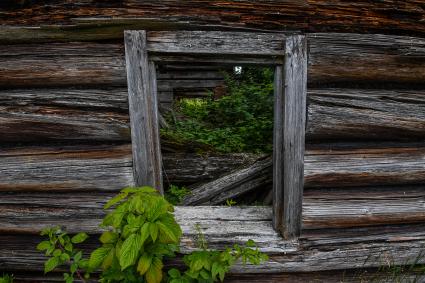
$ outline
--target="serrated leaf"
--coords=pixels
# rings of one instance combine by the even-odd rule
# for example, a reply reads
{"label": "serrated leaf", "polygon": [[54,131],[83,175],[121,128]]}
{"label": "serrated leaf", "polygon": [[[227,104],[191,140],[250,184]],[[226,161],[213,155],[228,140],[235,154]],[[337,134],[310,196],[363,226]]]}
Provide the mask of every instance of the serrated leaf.
{"label": "serrated leaf", "polygon": [[149,236],[149,231],[150,231],[149,229],[150,223],[147,222],[146,224],[145,222],[140,230],[141,232],[140,236],[141,244],[143,245],[146,240]]}
{"label": "serrated leaf", "polygon": [[88,237],[88,235],[87,234],[82,232],[83,233],[79,233],[75,235],[71,238],[71,242],[75,244],[81,243],[85,241]]}
{"label": "serrated leaf", "polygon": [[89,264],[89,268],[93,270],[98,268],[102,263],[104,259],[107,255],[109,252],[111,248],[105,247],[100,247],[92,252],[90,256],[88,266]]}
{"label": "serrated leaf", "polygon": [[162,279],[163,275],[162,272],[163,264],[161,260],[156,257],[154,258],[153,258],[152,262],[148,270],[145,275],[145,277],[147,281],[147,283],[160,283]]}
{"label": "serrated leaf", "polygon": [[116,196],[111,199],[104,205],[104,209],[107,209],[116,204],[128,196],[128,193],[124,192],[123,192],[121,193],[120,193]]}
{"label": "serrated leaf", "polygon": [[136,234],[132,234],[124,241],[122,246],[121,249],[121,253],[119,259],[121,270],[123,270],[129,266],[135,264],[137,258],[141,248],[141,244],[140,237]]}
{"label": "serrated leaf", "polygon": [[158,227],[156,223],[150,223],[149,228],[149,233],[153,241],[154,242],[155,242],[158,236]]}
{"label": "serrated leaf", "polygon": [[161,242],[168,243],[177,243],[178,241],[178,235],[175,235],[173,230],[169,227],[160,222],[157,222],[157,226],[159,227],[160,232],[160,236]]}
{"label": "serrated leaf", "polygon": [[152,256],[146,253],[145,252],[140,258],[138,262],[137,271],[141,274],[139,275],[143,275],[146,273],[150,266],[152,262]]}
{"label": "serrated leaf", "polygon": [[105,270],[109,268],[112,265],[115,254],[115,250],[113,247],[108,253],[106,257],[104,259],[101,265],[103,270]]}
{"label": "serrated leaf", "polygon": [[55,269],[59,264],[59,258],[55,257],[53,257],[51,258],[45,262],[44,267],[44,273],[47,273]]}
{"label": "serrated leaf", "polygon": [[41,251],[46,250],[49,248],[50,248],[51,244],[49,241],[44,241],[40,242],[37,246],[37,250]]}

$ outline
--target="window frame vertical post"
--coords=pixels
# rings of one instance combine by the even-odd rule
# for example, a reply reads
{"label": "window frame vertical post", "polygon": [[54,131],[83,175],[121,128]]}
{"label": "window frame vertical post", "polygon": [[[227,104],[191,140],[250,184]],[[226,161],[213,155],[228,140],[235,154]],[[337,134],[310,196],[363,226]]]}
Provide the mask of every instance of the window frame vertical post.
{"label": "window frame vertical post", "polygon": [[302,209],[304,178],[305,127],[306,123],[307,70],[307,44],[306,37],[302,35],[295,35],[286,37],[285,46],[285,53],[284,66],[277,66],[275,70],[275,82],[274,89],[275,93],[274,114],[273,190],[273,225],[276,230],[280,232],[285,239],[293,239],[300,236],[302,225]]}

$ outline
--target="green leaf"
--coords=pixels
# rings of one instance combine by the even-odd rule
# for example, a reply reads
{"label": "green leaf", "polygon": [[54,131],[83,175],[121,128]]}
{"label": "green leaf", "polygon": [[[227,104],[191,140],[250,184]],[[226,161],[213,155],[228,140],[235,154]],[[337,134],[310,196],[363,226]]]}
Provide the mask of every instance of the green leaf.
{"label": "green leaf", "polygon": [[219,271],[219,275],[220,281],[222,281],[223,283],[225,276],[225,272],[224,268],[221,268]]}
{"label": "green leaf", "polygon": [[80,260],[82,257],[82,252],[80,251],[73,256],[74,261],[80,261]]}
{"label": "green leaf", "polygon": [[85,241],[88,237],[89,236],[85,233],[79,233],[77,234],[71,238],[71,242],[75,244],[81,243]]}
{"label": "green leaf", "polygon": [[209,279],[210,277],[209,273],[205,270],[201,270],[200,274],[203,279]]}
{"label": "green leaf", "polygon": [[111,249],[112,248],[104,247],[100,247],[92,252],[89,259],[89,263],[88,264],[90,269],[94,270],[99,267],[102,263],[104,259],[107,255]]}
{"label": "green leaf", "polygon": [[142,245],[141,244],[140,237],[136,234],[132,234],[124,241],[121,249],[121,253],[119,259],[121,270],[123,270],[129,266],[135,264],[137,258],[140,251]]}
{"label": "green leaf", "polygon": [[70,269],[71,272],[74,273],[76,272],[78,268],[78,264],[74,262],[74,263],[71,264]]}
{"label": "green leaf", "polygon": [[158,236],[158,227],[156,223],[150,223],[149,228],[149,232],[151,237],[153,241],[154,242],[155,242]]}
{"label": "green leaf", "polygon": [[62,253],[63,252],[59,249],[55,249],[53,253],[53,256],[56,257],[60,256]]}
{"label": "green leaf", "polygon": [[178,235],[175,235],[173,230],[169,227],[158,221],[157,224],[158,228],[159,226],[160,234],[160,238],[162,242],[167,243],[177,243],[179,239],[178,240]]}
{"label": "green leaf", "polygon": [[59,258],[55,257],[53,257],[51,258],[45,262],[44,267],[44,272],[45,274],[51,271],[57,267],[60,263],[59,262]]}
{"label": "green leaf", "polygon": [[140,228],[141,234],[140,238],[141,242],[141,245],[143,245],[146,240],[149,236],[149,234],[150,228],[149,230],[150,223],[146,222],[148,223],[144,223],[141,229]]}
{"label": "green leaf", "polygon": [[50,248],[51,245],[49,241],[44,241],[40,242],[37,246],[37,250],[41,251],[46,250],[49,248]]}
{"label": "green leaf", "polygon": [[60,256],[60,260],[63,262],[69,261],[70,260],[70,256],[66,253],[62,253]]}
{"label": "green leaf", "polygon": [[104,209],[107,209],[119,202],[128,196],[128,194],[127,192],[123,192],[119,194],[118,195],[111,199],[104,205]]}
{"label": "green leaf", "polygon": [[103,270],[106,270],[112,265],[115,254],[115,248],[112,248],[108,253],[106,257],[104,259],[101,266]]}
{"label": "green leaf", "polygon": [[173,268],[169,270],[168,273],[171,278],[180,278],[181,276],[181,274],[179,270],[175,268]]}
{"label": "green leaf", "polygon": [[141,275],[145,274],[149,268],[151,264],[152,260],[152,256],[146,253],[144,253],[140,258],[138,263],[137,270],[140,274]]}
{"label": "green leaf", "polygon": [[213,262],[211,270],[212,278],[213,279],[215,279],[219,272],[219,263],[217,262]]}
{"label": "green leaf", "polygon": [[117,240],[118,235],[116,233],[109,231],[107,231],[103,233],[100,238],[100,242],[104,244],[108,244],[113,243]]}
{"label": "green leaf", "polygon": [[152,263],[145,275],[147,282],[148,283],[160,283],[162,279],[163,274],[162,273],[163,264],[161,260],[156,257],[154,259],[153,257]]}

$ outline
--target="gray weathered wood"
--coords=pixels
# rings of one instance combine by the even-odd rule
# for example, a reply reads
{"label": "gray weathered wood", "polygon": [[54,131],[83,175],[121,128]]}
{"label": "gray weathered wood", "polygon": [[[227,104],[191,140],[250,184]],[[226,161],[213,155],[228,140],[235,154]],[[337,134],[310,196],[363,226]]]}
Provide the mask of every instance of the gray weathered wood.
{"label": "gray weathered wood", "polygon": [[304,155],[306,112],[307,80],[307,42],[305,36],[291,36],[286,39],[285,46],[285,64],[282,74],[280,68],[276,69],[276,77],[280,75],[283,79],[276,78],[275,91],[276,98],[275,99],[274,156],[273,185],[274,195],[273,200],[274,216],[273,218],[274,228],[281,232],[286,239],[294,238],[300,235],[301,227],[302,199],[304,184]]}
{"label": "gray weathered wood", "polygon": [[[384,256],[393,258],[393,264],[406,264],[407,260],[414,260],[423,249],[425,242],[424,225],[420,224],[388,228],[384,227],[372,227],[359,230],[356,228],[351,230],[343,229],[327,231],[312,232],[298,241],[284,241],[277,232],[273,230],[271,222],[271,209],[266,207],[177,207],[175,213],[178,223],[182,226],[183,234],[181,252],[186,253],[196,249],[196,226],[200,226],[211,248],[216,249],[221,249],[234,243],[242,243],[250,239],[255,240],[262,251],[269,253],[270,259],[267,264],[256,266],[250,265],[246,266],[236,265],[232,271],[237,273],[264,272],[270,273],[283,272],[303,272],[355,268],[377,267],[381,264]],[[41,253],[37,252],[32,241],[40,240],[33,237],[31,241],[23,234],[38,233],[41,228],[52,225],[61,225],[67,228],[72,233],[83,231],[96,235],[101,232],[98,225],[103,214],[100,209],[82,210],[76,209],[52,208],[48,210],[32,207],[22,210],[5,206],[0,217],[2,233],[0,235],[0,268],[21,268],[25,266],[31,270],[39,270],[43,267],[40,261],[44,259]],[[13,242],[10,235],[3,233],[3,228],[12,234]],[[380,233],[379,228],[381,231],[394,230],[387,234]],[[11,214],[15,217],[15,222],[10,221]],[[406,207],[412,204],[406,203]]]}
{"label": "gray weathered wood", "polygon": [[139,186],[148,185],[154,187],[163,193],[162,183],[161,162],[159,135],[158,111],[156,85],[156,73],[153,65],[149,67],[148,57],[146,47],[146,31],[125,31],[125,38],[127,78],[129,98],[129,107],[131,131],[133,164],[135,184]]}
{"label": "gray weathered wood", "polygon": [[223,203],[228,199],[234,198],[242,194],[256,189],[271,182],[269,173],[271,165],[270,160],[267,158],[262,160],[258,160],[249,166],[237,170],[212,181],[202,184],[191,189],[191,194],[185,197],[182,202],[182,205],[215,205]]}
{"label": "gray weathered wood", "polygon": [[[118,146],[107,145],[77,146],[25,147],[5,149],[0,150],[0,191],[116,191],[126,186],[133,185],[131,146],[127,144]],[[305,158],[305,188],[372,186],[423,184],[425,180],[425,148],[415,145],[404,147],[388,147],[343,149],[338,149],[331,147],[327,149],[315,149],[307,150]],[[164,154],[164,171],[172,184],[191,184],[210,181],[239,167],[244,167],[254,162],[259,156],[243,154],[233,154],[229,156],[218,154],[200,155],[191,153],[187,154]],[[272,177],[272,166],[270,161],[268,171],[269,181]]]}
{"label": "gray weathered wood", "polygon": [[[381,35],[331,33],[316,33],[307,35],[310,48],[309,55],[309,83],[320,85],[329,83],[366,84],[379,85],[388,84],[422,84],[425,79],[425,39],[418,37]],[[126,86],[124,51],[123,45],[118,43],[75,43],[70,43],[14,45],[14,49],[7,45],[0,45],[0,87],[14,87],[29,88],[34,86],[41,87],[68,86]],[[261,62],[265,58],[259,58],[257,63]]]}
{"label": "gray weathered wood", "polygon": [[[0,141],[7,141],[11,142],[55,140],[59,141],[80,140],[115,141],[130,141],[130,136],[128,110],[128,90],[123,87],[84,89],[70,88],[12,89],[0,90],[0,120]],[[306,139],[310,142],[331,141],[388,140],[392,141],[421,140],[425,139],[425,90],[402,90],[335,88],[316,89],[308,89],[308,118],[306,134]],[[173,92],[158,92],[162,108],[166,107],[173,97]],[[186,92],[177,92],[178,96],[193,95],[188,88]]]}
{"label": "gray weathered wood", "polygon": [[147,50],[151,52],[166,53],[191,54],[191,55],[202,54],[213,54],[221,56],[226,55],[245,55],[274,56],[283,56],[283,47],[282,43],[285,39],[285,35],[281,33],[261,33],[214,31],[151,31],[147,33]]}

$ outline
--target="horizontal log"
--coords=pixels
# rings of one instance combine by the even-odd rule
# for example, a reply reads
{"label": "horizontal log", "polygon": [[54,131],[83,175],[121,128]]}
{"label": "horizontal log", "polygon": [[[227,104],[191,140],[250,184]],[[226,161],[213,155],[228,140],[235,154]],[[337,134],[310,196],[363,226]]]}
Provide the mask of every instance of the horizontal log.
{"label": "horizontal log", "polygon": [[[419,84],[423,83],[425,76],[425,43],[424,39],[416,37],[377,35],[351,34],[320,33],[308,35],[309,52],[309,73],[308,82],[316,85],[324,83],[369,83],[373,84],[386,83],[394,83]],[[54,44],[31,44],[13,45],[13,49],[6,45],[0,45],[0,51],[2,64],[0,68],[0,87],[63,86],[67,85],[78,86],[87,85],[126,86],[123,44],[105,43],[56,43]]]}
{"label": "horizontal log", "polygon": [[[0,191],[29,190],[58,190],[62,191],[71,190],[91,190],[114,191],[133,184],[131,144],[117,146],[77,146],[42,148],[20,148],[0,151]],[[235,154],[230,157],[225,155],[200,156],[195,154],[165,154],[163,158],[164,166],[164,180],[173,183],[192,183],[210,180],[228,171],[250,162],[256,158],[248,154]]]}
{"label": "horizontal log", "polygon": [[[304,194],[303,209],[303,226],[305,237],[321,237],[321,233],[317,236],[315,231],[308,232],[313,229],[334,229],[350,227],[357,227],[392,224],[421,223],[425,218],[425,186],[411,186],[344,188],[309,190]],[[98,192],[80,193],[65,191],[63,192],[34,192],[30,193],[22,192],[1,192],[0,207],[3,231],[28,232],[42,225],[57,218],[67,219],[72,222],[72,214],[84,214],[88,222],[88,229],[93,229],[92,222],[103,215],[101,208],[105,202],[116,193],[110,192]],[[186,214],[185,218],[210,219],[211,215],[200,210],[191,216]],[[35,226],[31,219],[35,217],[42,217],[46,211],[52,211],[52,215],[46,215],[45,218],[39,219],[40,223]],[[260,220],[268,219],[269,214],[264,212],[263,218],[259,219],[257,214],[252,220]],[[352,233],[346,236],[350,239],[350,243],[356,241]],[[238,216],[226,216],[227,219],[242,219]],[[71,223],[70,229],[79,229]],[[224,219],[222,215],[216,219]],[[411,236],[415,237],[413,231]],[[390,237],[390,231],[387,236]]]}
{"label": "horizontal log", "polygon": [[[420,253],[425,242],[423,224],[399,227],[393,231],[390,237],[384,233],[376,233],[376,228],[372,227],[361,231],[351,230],[358,237],[357,241],[350,242],[345,239],[352,239],[354,235],[348,235],[346,230],[338,230],[340,234],[335,230],[317,235],[311,234],[301,238],[298,242],[282,240],[272,227],[271,222],[271,209],[266,207],[177,207],[175,212],[177,220],[182,227],[184,235],[182,240],[181,251],[186,254],[196,248],[196,239],[197,232],[194,226],[200,226],[211,248],[216,249],[221,249],[234,243],[242,243],[249,239],[255,240],[262,251],[266,252],[270,255],[270,259],[266,264],[257,266],[244,266],[238,265],[232,269],[232,273],[250,273],[311,272],[329,270],[341,270],[349,268],[367,268],[380,266],[384,260],[383,255],[395,265],[405,264],[414,261]],[[62,225],[72,233],[79,231],[85,231],[95,236],[101,231],[97,226],[100,221],[100,213],[96,218],[94,214],[97,210],[93,209],[91,215],[86,215],[87,211],[76,210],[66,212],[62,209],[51,209],[43,214],[32,208],[19,212],[10,208],[2,211],[1,221],[2,233],[0,237],[0,269],[7,270],[18,270],[24,267],[28,271],[39,271],[43,267],[40,263],[43,259],[42,254],[36,251],[35,246],[40,237],[25,235],[29,233],[37,233],[39,229],[48,225]],[[14,211],[15,222],[7,221]],[[92,236],[87,249],[95,243]],[[386,227],[381,227],[381,231],[385,231]],[[330,239],[331,243],[324,241]],[[420,262],[424,262],[423,257]]]}
{"label": "horizontal log", "polygon": [[211,31],[151,31],[147,33],[147,50],[151,52],[162,53],[193,54],[230,55],[256,55],[279,56],[283,56],[284,52],[283,43],[286,37],[281,33],[265,33],[233,32]]}
{"label": "horizontal log", "polygon": [[[0,19],[5,24],[13,25],[44,24],[69,24],[81,23],[79,28],[73,27],[57,28],[40,36],[56,38],[64,40],[68,37],[73,38],[108,38],[122,36],[123,29],[196,29],[200,30],[211,29],[235,28],[280,30],[287,29],[325,31],[377,32],[407,34],[405,33],[424,34],[425,30],[423,23],[423,8],[421,0],[407,0],[402,3],[392,0],[383,2],[357,1],[342,1],[316,0],[307,2],[297,1],[267,1],[267,5],[261,2],[251,0],[222,2],[214,0],[207,3],[199,0],[183,1],[130,1],[123,3],[96,3],[84,1],[76,1],[71,5],[65,1],[59,1],[47,4],[35,2],[12,2],[3,6],[4,10]],[[18,39],[31,34],[20,34]]]}
{"label": "horizontal log", "polygon": [[[247,273],[239,274],[226,274],[226,283],[248,282],[263,283],[285,282],[302,283],[308,282],[309,283],[357,283],[361,280],[368,282],[374,280],[380,282],[384,282],[395,277],[394,275],[377,270],[357,269],[359,270],[341,271],[329,271],[321,272],[299,273],[290,273],[268,274],[265,277],[264,274],[245,274]],[[60,273],[52,273],[45,275],[41,272],[32,272],[32,273],[20,271],[12,273],[17,282],[43,283],[48,282],[63,282],[63,275]],[[421,282],[425,280],[425,276],[418,273],[406,271],[401,272],[398,276],[399,278],[403,278],[404,282]]]}
{"label": "horizontal log", "polygon": [[[0,191],[21,190],[41,191],[54,190],[88,190],[115,191],[121,188],[132,184],[132,162],[130,145],[113,146],[109,145],[85,146],[49,147],[43,148],[35,147],[4,149],[0,152]],[[305,158],[305,184],[307,188],[368,186],[379,185],[397,185],[420,184],[425,183],[425,166],[423,161],[425,157],[425,148],[421,147],[417,148],[408,147],[402,148],[390,148],[361,149],[313,149],[307,150]],[[255,156],[243,154],[227,155],[164,154],[164,177],[166,182],[177,183],[192,183],[211,180],[240,166],[249,164],[255,160]]]}
{"label": "horizontal log", "polygon": [[[47,89],[20,89],[0,90],[0,133],[0,141],[19,142],[25,141],[70,140],[130,141],[127,92],[126,87],[113,87],[115,88],[93,89],[59,88]],[[312,142],[324,141],[361,140],[425,140],[425,90],[376,90],[327,88],[329,89],[309,89],[308,94],[308,115],[306,139]],[[173,93],[167,92],[159,92],[162,107],[166,107],[173,97]],[[190,95],[190,91],[178,92],[179,96]]]}

